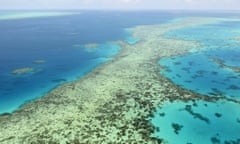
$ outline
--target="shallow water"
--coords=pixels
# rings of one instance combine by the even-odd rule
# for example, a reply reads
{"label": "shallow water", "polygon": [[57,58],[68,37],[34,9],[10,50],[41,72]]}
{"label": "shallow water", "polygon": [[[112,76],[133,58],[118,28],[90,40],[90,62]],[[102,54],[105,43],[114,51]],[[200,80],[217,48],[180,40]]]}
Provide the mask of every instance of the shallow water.
{"label": "shallow water", "polygon": [[[240,21],[233,22],[226,22],[183,29],[172,31],[166,34],[165,37],[189,40],[201,45],[202,49],[200,50],[190,50],[187,54],[173,57],[162,58],[158,63],[164,68],[159,72],[178,86],[196,93],[202,94],[209,97],[216,96],[231,98],[237,100],[240,98],[240,58],[239,34],[240,26]],[[187,102],[177,101],[165,103],[158,108],[154,114],[153,118],[150,120],[153,125],[157,129],[153,135],[155,137],[161,138],[166,143],[175,144],[179,142],[189,144],[215,144],[240,143],[240,138],[239,133],[240,129],[239,120],[240,114],[239,112],[240,104],[224,100],[220,100],[215,102],[209,102],[201,100],[197,100]]]}
{"label": "shallow water", "polygon": [[220,68],[219,64],[214,62],[209,57],[208,53],[202,52],[194,53],[189,55],[173,58],[169,58],[163,59],[159,62],[161,65],[166,67],[161,73],[172,80],[173,82],[182,87],[193,91],[202,94],[212,96],[223,96],[221,95],[232,97],[239,98],[240,89],[239,85],[240,81],[240,74],[233,71],[233,70],[225,68]]}

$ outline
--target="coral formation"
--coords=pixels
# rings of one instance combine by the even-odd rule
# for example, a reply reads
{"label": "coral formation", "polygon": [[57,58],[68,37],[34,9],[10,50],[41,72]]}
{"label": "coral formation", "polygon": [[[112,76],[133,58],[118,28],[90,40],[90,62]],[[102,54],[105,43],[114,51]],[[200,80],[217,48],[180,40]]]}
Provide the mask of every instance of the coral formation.
{"label": "coral formation", "polygon": [[176,123],[172,123],[172,128],[173,128],[175,133],[178,134],[179,134],[179,132],[183,127],[184,126]]}
{"label": "coral formation", "polygon": [[[219,19],[209,18],[189,18],[178,22],[160,25],[144,26],[138,26],[131,29],[134,37],[141,39],[138,43],[131,45],[124,42],[118,42],[122,47],[121,52],[111,61],[104,64],[77,81],[64,84],[54,89],[45,96],[24,105],[15,112],[9,115],[4,115],[0,116],[0,132],[0,143],[6,144],[13,143],[30,143],[34,144],[45,143],[73,143],[77,144],[84,143],[138,143],[159,144],[163,141],[150,135],[155,131],[161,131],[161,128],[154,128],[148,121],[157,107],[166,101],[171,101],[180,100],[185,101],[202,99],[208,101],[215,101],[224,97],[210,97],[198,94],[191,91],[185,90],[175,85],[168,79],[159,74],[159,71],[162,67],[156,62],[161,58],[183,54],[187,52],[191,49],[200,49],[201,47],[193,42],[176,39],[171,39],[163,37],[164,33],[173,30],[188,27],[217,22]],[[177,133],[181,130],[182,126],[174,124],[172,125]],[[204,120],[204,118],[191,111],[191,109],[186,110]],[[87,46],[92,48],[94,45]],[[166,115],[162,113],[161,116]],[[228,100],[234,101],[229,98]]]}

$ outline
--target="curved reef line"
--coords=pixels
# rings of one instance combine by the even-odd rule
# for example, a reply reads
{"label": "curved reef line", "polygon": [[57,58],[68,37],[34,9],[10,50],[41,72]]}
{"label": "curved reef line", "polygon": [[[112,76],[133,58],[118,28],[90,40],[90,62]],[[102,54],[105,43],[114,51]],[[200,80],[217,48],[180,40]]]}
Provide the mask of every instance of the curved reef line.
{"label": "curved reef line", "polygon": [[172,83],[167,79],[159,74],[160,67],[157,62],[161,58],[187,53],[191,49],[200,49],[201,47],[194,42],[174,39],[168,39],[163,36],[165,33],[172,30],[218,22],[220,19],[210,18],[188,18],[181,21],[167,24],[146,26],[139,26],[131,28],[134,37],[142,39],[138,43],[131,45],[121,41],[116,42],[122,46],[121,52],[110,62],[108,62],[97,68],[79,80],[62,85],[48,93],[46,96],[24,105],[14,113],[0,116],[0,143],[6,144],[13,143],[64,143],[128,143],[161,143],[161,140],[151,137],[154,129],[147,120],[159,105],[165,101],[173,101],[177,99],[187,101],[200,99],[212,101],[220,99],[219,97],[213,97],[211,98],[182,89]]}

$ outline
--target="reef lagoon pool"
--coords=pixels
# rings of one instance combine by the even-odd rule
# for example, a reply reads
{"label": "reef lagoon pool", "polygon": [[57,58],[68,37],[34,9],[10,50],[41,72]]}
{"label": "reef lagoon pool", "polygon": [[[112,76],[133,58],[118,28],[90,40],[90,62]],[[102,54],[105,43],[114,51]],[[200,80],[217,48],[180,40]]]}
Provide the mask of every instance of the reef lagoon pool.
{"label": "reef lagoon pool", "polygon": [[179,56],[167,58],[164,58],[159,61],[159,64],[166,68],[160,72],[170,79],[175,83],[180,86],[193,91],[206,95],[227,96],[236,98],[240,98],[240,43],[239,39],[240,33],[240,25],[239,21],[237,22],[224,22],[216,24],[208,25],[186,29],[172,31],[166,34],[166,37],[171,38],[176,38],[194,41],[195,42],[201,45],[201,50],[197,52],[191,52],[191,49],[187,54]]}
{"label": "reef lagoon pool", "polygon": [[[214,24],[212,24],[171,31],[165,34],[165,37],[191,41],[199,45],[200,45],[200,50],[190,49],[186,54],[164,58],[160,59],[159,64],[164,68],[159,72],[171,81],[180,87],[203,95],[209,100],[204,101],[200,100],[183,102],[181,101],[169,102],[165,103],[157,109],[151,122],[157,129],[154,134],[154,136],[162,138],[164,142],[172,144],[180,143],[191,144],[221,144],[240,143],[240,120],[240,112],[239,114],[240,105],[239,101],[240,95],[240,43],[239,39],[240,33],[240,21],[225,21]],[[211,101],[211,97],[222,97],[217,100]],[[236,102],[223,100],[225,99],[231,99]]]}
{"label": "reef lagoon pool", "polygon": [[240,127],[240,113],[239,111],[240,105],[236,103],[224,101],[210,102],[203,101],[199,100],[200,101],[179,102],[181,101],[169,102],[165,103],[155,112],[154,117],[151,121],[152,124],[158,128],[153,135],[161,139],[162,138],[164,142],[171,144],[183,143],[184,144],[213,144],[218,143],[222,144],[233,143],[240,143],[239,131]]}

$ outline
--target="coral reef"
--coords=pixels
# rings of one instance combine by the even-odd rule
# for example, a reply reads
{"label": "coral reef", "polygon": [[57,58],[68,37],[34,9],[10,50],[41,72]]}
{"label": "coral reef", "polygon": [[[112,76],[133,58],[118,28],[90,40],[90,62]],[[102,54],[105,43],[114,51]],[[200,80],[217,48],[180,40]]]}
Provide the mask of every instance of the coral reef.
{"label": "coral reef", "polygon": [[[134,37],[141,39],[138,43],[131,45],[124,42],[118,42],[122,47],[121,52],[111,61],[104,64],[77,81],[64,84],[51,91],[46,95],[34,101],[25,104],[15,112],[9,115],[1,115],[0,118],[0,143],[4,144],[15,143],[30,143],[34,144],[47,143],[63,143],[61,144],[73,143],[77,144],[84,143],[138,143],[161,144],[162,140],[151,136],[152,132],[162,130],[153,127],[148,120],[159,105],[166,101],[171,101],[180,100],[185,101],[202,99],[208,101],[214,101],[223,97],[209,97],[185,90],[173,84],[171,81],[159,74],[159,71],[162,67],[157,63],[160,58],[183,54],[187,52],[191,49],[199,49],[202,47],[191,41],[187,41],[176,39],[163,38],[164,33],[173,30],[188,27],[217,22],[219,20],[212,18],[189,18],[178,22],[160,25],[144,26],[138,26],[131,29]],[[172,125],[178,133],[182,127],[178,125]],[[189,110],[192,114],[196,114]],[[166,114],[159,114],[163,116]]]}

